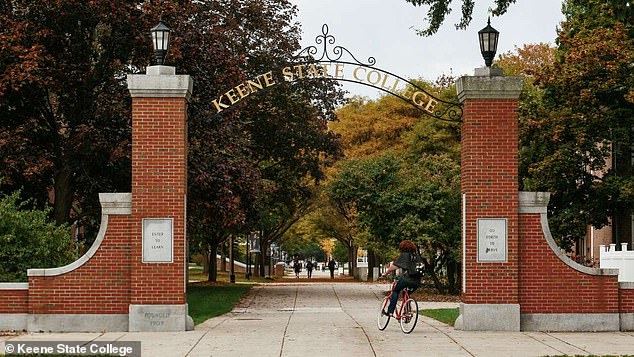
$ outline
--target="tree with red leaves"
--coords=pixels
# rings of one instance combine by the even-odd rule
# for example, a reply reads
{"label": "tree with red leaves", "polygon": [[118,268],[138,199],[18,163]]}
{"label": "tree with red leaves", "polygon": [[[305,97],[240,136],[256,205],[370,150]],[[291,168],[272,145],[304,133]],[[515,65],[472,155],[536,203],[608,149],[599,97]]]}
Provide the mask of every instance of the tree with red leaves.
{"label": "tree with red leaves", "polygon": [[[52,197],[54,219],[59,223],[77,220],[97,226],[100,209],[97,199],[99,192],[130,192],[130,100],[125,79],[127,73],[141,73],[151,60],[151,46],[148,31],[162,17],[175,32],[166,64],[194,77],[195,87],[189,111],[189,163],[188,228],[193,244],[211,252],[230,235],[275,226],[294,218],[310,197],[310,185],[324,177],[320,169],[325,158],[338,154],[337,138],[327,130],[327,122],[334,118],[333,110],[341,100],[341,93],[328,81],[310,81],[283,84],[243,100],[230,110],[217,114],[211,103],[220,94],[244,80],[290,63],[299,47],[300,28],[293,21],[297,9],[286,0],[163,1],[159,2],[107,0],[47,0],[39,1],[11,0],[0,5],[0,175],[4,192],[23,187],[24,194],[44,204]],[[274,225],[270,220],[263,226],[261,217],[270,217],[278,217]]]}

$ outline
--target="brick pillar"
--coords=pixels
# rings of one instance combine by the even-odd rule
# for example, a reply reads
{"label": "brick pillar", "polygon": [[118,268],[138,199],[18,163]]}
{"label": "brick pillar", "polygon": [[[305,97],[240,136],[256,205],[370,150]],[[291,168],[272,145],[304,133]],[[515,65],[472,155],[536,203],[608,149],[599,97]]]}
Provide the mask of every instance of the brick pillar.
{"label": "brick pillar", "polygon": [[523,80],[518,77],[502,77],[499,70],[487,68],[476,69],[476,75],[459,78],[456,84],[459,99],[463,104],[464,110],[462,126],[461,183],[463,206],[463,300],[460,310],[461,314],[457,326],[466,330],[497,330],[520,331],[519,282],[518,178],[518,124],[516,111]]}
{"label": "brick pillar", "polygon": [[131,289],[129,315],[129,331],[182,331],[186,329],[188,317],[185,292],[186,288],[186,237],[185,233],[187,178],[187,105],[192,89],[192,80],[187,75],[175,75],[175,68],[166,66],[150,66],[145,75],[128,75],[128,86],[132,99],[132,214],[134,234],[131,245]]}

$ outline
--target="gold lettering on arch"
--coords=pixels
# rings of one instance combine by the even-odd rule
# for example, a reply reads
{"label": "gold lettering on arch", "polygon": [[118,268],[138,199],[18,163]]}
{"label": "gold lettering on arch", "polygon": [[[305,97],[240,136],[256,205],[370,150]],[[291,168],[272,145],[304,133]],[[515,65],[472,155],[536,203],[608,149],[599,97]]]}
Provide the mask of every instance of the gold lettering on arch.
{"label": "gold lettering on arch", "polygon": [[[216,109],[216,113],[219,113],[259,90],[275,85],[276,83],[273,77],[273,72],[269,71],[254,78],[240,83],[223,94],[217,99],[212,100],[212,106]],[[262,82],[263,79],[264,85]],[[228,100],[228,104],[226,100]]]}
{"label": "gold lettering on arch", "polygon": [[435,109],[439,105],[439,101],[427,93],[411,86],[405,86],[399,90],[402,82],[400,78],[382,70],[362,65],[345,66],[350,63],[326,62],[319,63],[299,64],[284,67],[277,72],[269,71],[242,82],[230,89],[211,102],[217,113],[221,112],[253,94],[264,89],[278,84],[277,78],[285,82],[292,82],[308,78],[323,78],[348,81],[370,86],[382,90],[406,100],[423,111],[433,114]]}

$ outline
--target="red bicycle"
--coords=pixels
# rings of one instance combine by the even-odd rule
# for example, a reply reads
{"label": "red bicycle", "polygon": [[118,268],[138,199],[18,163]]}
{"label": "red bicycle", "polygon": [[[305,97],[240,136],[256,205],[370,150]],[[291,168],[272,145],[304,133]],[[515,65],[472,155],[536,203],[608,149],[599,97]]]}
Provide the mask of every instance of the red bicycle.
{"label": "red bicycle", "polygon": [[[397,303],[393,316],[396,320],[400,322],[400,326],[403,333],[408,334],[412,332],[416,325],[418,318],[418,305],[416,301],[408,296],[414,290],[410,288],[406,288],[402,290],[402,297]],[[387,326],[391,317],[391,316],[386,313],[397,281],[396,280],[391,283],[390,294],[384,298],[380,306],[377,317],[377,323],[379,330],[384,330]]]}

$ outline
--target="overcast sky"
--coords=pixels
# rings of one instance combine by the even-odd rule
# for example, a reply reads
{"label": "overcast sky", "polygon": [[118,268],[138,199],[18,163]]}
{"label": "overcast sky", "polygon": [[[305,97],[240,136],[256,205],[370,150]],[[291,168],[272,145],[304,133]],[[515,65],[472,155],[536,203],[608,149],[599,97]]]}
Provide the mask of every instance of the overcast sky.
{"label": "overcast sky", "polygon": [[[477,32],[486,26],[488,8],[494,5],[493,0],[476,0],[472,23],[467,30],[456,30],[454,26],[459,20],[461,1],[453,1],[454,10],[438,32],[429,38],[416,35],[415,28],[425,28],[426,7],[415,7],[403,0],[290,0],[300,8],[297,21],[301,23],[303,32],[302,46],[315,45],[315,37],[320,34],[323,23],[328,25],[330,34],[335,36],[337,45],[347,48],[363,63],[372,55],[376,60],[375,66],[406,78],[419,78],[433,80],[443,74],[472,75],[473,69],[484,65],[477,40]],[[501,17],[492,18],[491,25],[500,32],[498,54],[510,51],[525,44],[544,42],[554,44],[557,26],[563,19],[560,0],[518,0],[516,4],[511,5],[509,11]],[[382,92],[359,84],[347,84],[343,87],[352,94],[377,98]]]}

